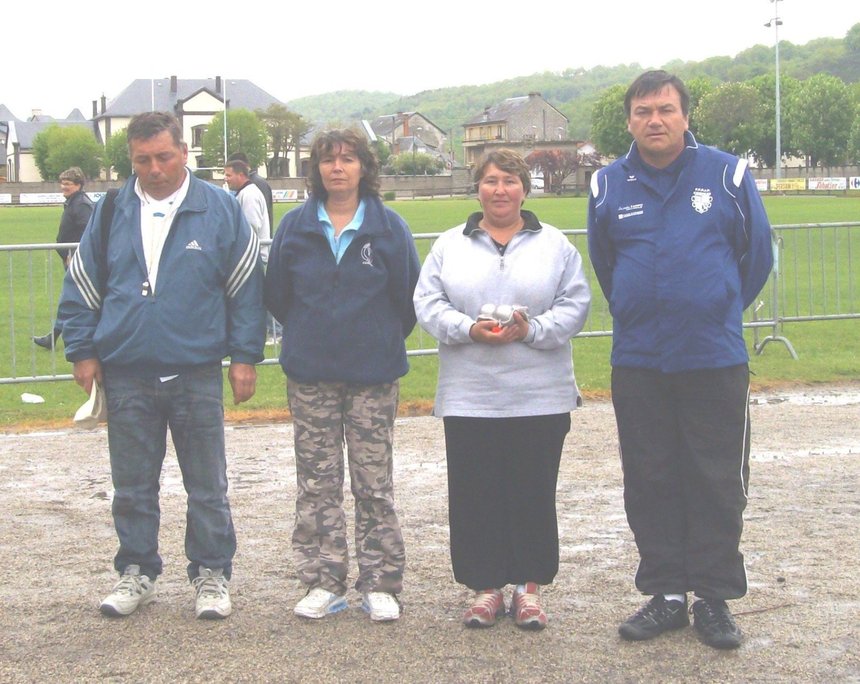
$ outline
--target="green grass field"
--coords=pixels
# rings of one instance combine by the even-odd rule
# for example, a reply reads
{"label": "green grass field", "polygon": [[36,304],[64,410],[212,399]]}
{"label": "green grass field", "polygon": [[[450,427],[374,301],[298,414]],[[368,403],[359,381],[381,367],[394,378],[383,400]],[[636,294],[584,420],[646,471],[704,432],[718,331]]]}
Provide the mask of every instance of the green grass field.
{"label": "green grass field", "polygon": [[[55,252],[0,252],[0,376],[32,376],[70,373],[70,366],[59,353],[55,356],[34,346],[29,338],[49,331],[64,272]],[[800,231],[785,233],[783,298],[791,304],[785,314],[790,316],[821,312],[857,311],[860,306],[860,267],[846,232],[822,231],[813,235]],[[782,332],[791,341],[800,358],[794,362],[781,344],[769,344],[762,355],[752,357],[751,366],[756,386],[795,383],[835,382],[860,378],[857,319],[788,323]],[[0,386],[0,426],[31,425],[67,421],[86,397],[72,381],[31,382]],[[860,197],[772,196],[764,201],[773,225],[860,221]],[[62,209],[58,207],[0,207],[0,245],[39,244],[53,242]],[[415,234],[441,232],[461,222],[480,207],[474,198],[401,201],[387,203],[405,218]],[[604,394],[608,391],[610,339],[603,337],[575,339],[574,352],[577,380],[585,394]],[[528,200],[526,206],[544,221],[564,230],[585,228],[587,204],[586,198],[537,197]],[[402,400],[426,409],[434,394],[437,365],[436,356],[419,356],[411,358],[411,372],[402,381]],[[284,379],[278,365],[259,368],[257,395],[233,415],[280,410],[285,406]],[[594,284],[593,303],[587,330],[606,330],[610,323],[602,295]],[[409,340],[410,349],[432,347],[432,339],[418,330]],[[19,397],[24,391],[45,397],[45,404],[24,404]],[[577,236],[573,241],[588,262],[584,237]],[[276,220],[295,205],[280,204],[275,206]],[[422,259],[430,245],[430,240],[417,241]],[[771,304],[772,292],[764,291],[765,312]],[[275,356],[274,347],[267,347],[267,357]],[[769,334],[770,329],[760,329],[759,338]],[[755,333],[746,331],[751,347]],[[853,272],[847,267],[853,257]]]}

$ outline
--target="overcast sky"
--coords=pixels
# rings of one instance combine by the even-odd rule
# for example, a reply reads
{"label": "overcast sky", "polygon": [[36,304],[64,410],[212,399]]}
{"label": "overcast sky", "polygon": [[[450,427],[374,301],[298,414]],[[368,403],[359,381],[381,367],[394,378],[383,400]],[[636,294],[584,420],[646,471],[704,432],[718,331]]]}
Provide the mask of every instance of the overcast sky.
{"label": "overcast sky", "polygon": [[843,38],[850,27],[860,21],[860,0],[665,0],[661,2],[546,0],[480,2],[476,0],[437,0],[425,3],[384,0],[345,3],[340,0],[250,0],[240,3],[200,3],[184,0],[104,3],[45,0],[35,3],[15,3],[17,20],[8,11],[2,37],[3,66],[0,78],[0,99],[18,118],[27,118],[34,109],[61,119],[77,106],[89,118],[93,101],[103,94],[110,100],[135,78],[190,78],[222,77],[250,79],[282,101],[343,89],[393,92],[404,95],[441,87],[482,84],[544,71],[635,63],[655,68],[673,59],[697,60],[720,55],[733,56],[754,44],[774,45],[774,31],[763,24],[778,14],[782,21],[779,38],[799,45],[820,37]]}

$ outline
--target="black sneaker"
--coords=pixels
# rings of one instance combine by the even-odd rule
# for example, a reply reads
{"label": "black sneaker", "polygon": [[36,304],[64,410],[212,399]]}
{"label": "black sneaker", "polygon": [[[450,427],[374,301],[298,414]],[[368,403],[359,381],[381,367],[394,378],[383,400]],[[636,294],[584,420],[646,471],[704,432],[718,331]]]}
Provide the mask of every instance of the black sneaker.
{"label": "black sneaker", "polygon": [[638,641],[651,639],[667,631],[679,629],[689,625],[686,602],[674,600],[667,601],[662,595],[656,595],[625,622],[620,625],[618,630],[621,637],[626,640]]}
{"label": "black sneaker", "polygon": [[694,627],[703,643],[717,649],[734,649],[740,646],[742,639],[742,633],[736,624],[725,601],[717,599],[699,599],[694,602],[691,609],[694,619]]}
{"label": "black sneaker", "polygon": [[52,333],[50,333],[43,336],[33,337],[32,340],[36,345],[45,349],[50,350],[54,347],[55,339]]}

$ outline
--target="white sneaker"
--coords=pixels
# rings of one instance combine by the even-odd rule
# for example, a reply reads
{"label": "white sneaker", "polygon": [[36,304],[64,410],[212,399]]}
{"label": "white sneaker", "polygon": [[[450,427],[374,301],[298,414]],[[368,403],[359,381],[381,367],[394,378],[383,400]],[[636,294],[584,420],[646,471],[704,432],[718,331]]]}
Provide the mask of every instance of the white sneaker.
{"label": "white sneaker", "polygon": [[396,620],[400,617],[401,611],[401,606],[395,595],[387,592],[368,592],[364,594],[364,599],[362,605],[362,609],[369,614],[372,621],[391,621]]}
{"label": "white sneaker", "polygon": [[294,609],[294,613],[298,616],[315,619],[323,618],[331,614],[339,612],[348,608],[348,603],[345,596],[335,594],[320,587],[314,587],[308,591],[305,597],[298,602]]}
{"label": "white sneaker", "polygon": [[104,614],[110,616],[126,616],[132,613],[140,606],[146,605],[155,599],[155,582],[147,576],[140,573],[139,565],[130,565],[125,568],[120,580],[116,583],[111,592],[100,604],[100,611]]}
{"label": "white sneaker", "polygon": [[191,581],[196,593],[196,618],[201,619],[224,619],[232,613],[232,606],[228,586],[229,582],[223,575],[223,569],[210,569],[200,566],[198,576]]}

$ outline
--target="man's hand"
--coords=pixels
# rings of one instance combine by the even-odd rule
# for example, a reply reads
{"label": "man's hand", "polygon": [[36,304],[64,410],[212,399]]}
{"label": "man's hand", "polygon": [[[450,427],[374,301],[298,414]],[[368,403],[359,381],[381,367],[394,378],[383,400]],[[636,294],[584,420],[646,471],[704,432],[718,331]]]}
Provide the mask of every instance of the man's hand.
{"label": "man's hand", "polygon": [[73,372],[76,383],[88,394],[91,393],[93,380],[95,380],[102,385],[102,369],[99,359],[93,358],[74,362]]}
{"label": "man's hand", "polygon": [[232,362],[229,368],[228,377],[233,393],[234,404],[238,404],[248,400],[254,395],[256,384],[256,370],[255,365],[235,362]]}

